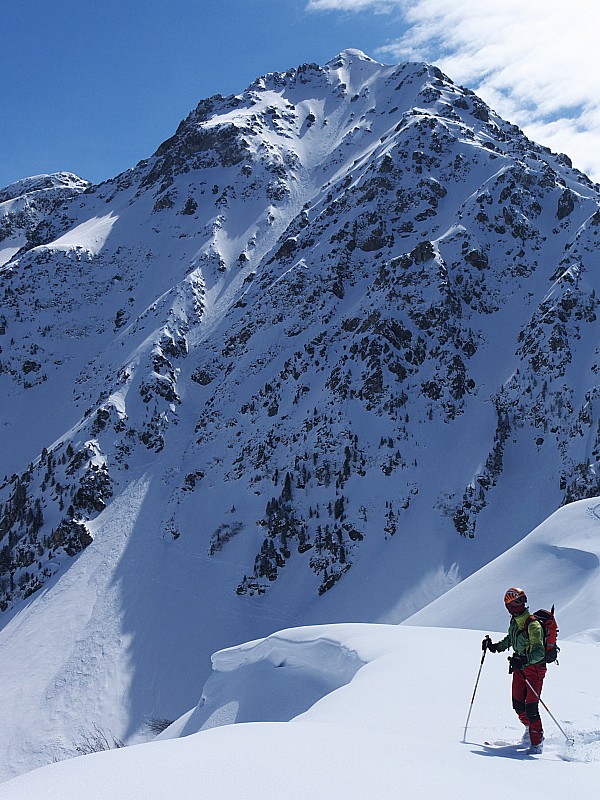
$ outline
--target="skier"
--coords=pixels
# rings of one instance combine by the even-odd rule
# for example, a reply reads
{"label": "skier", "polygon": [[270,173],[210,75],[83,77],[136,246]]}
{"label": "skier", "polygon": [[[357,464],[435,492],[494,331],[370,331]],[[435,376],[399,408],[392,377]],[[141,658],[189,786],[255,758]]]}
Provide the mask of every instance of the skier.
{"label": "skier", "polygon": [[493,653],[513,648],[513,655],[509,657],[510,666],[509,671],[512,675],[512,705],[520,720],[527,728],[524,737],[525,742],[529,733],[530,752],[537,753],[541,752],[544,737],[538,699],[531,687],[540,695],[546,671],[544,638],[541,624],[534,618],[529,622],[531,615],[527,606],[527,597],[523,589],[512,587],[505,592],[504,603],[511,616],[508,632],[504,638],[494,644],[488,635],[483,640],[482,647]]}

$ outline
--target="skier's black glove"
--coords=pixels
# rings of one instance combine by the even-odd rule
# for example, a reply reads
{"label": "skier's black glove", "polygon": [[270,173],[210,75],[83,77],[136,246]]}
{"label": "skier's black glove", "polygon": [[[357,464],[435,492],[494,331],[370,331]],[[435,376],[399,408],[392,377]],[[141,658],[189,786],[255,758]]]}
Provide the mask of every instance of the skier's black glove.
{"label": "skier's black glove", "polygon": [[523,655],[513,654],[509,659],[511,671],[518,670],[522,670],[526,666],[527,662],[527,657]]}
{"label": "skier's black glove", "polygon": [[491,652],[497,652],[497,645],[493,643],[488,635],[483,639],[482,644],[482,649],[485,650],[487,649]]}

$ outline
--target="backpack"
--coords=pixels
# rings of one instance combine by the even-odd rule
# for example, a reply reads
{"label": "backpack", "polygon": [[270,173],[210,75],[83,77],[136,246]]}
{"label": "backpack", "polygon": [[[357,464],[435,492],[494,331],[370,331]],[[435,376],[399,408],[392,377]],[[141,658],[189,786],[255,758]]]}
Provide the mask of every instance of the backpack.
{"label": "backpack", "polygon": [[550,610],[540,609],[534,613],[527,619],[525,626],[525,632],[527,636],[527,628],[531,621],[536,620],[539,622],[542,628],[545,651],[545,663],[558,662],[558,654],[560,649],[557,645],[557,635],[559,630],[557,624],[554,614],[554,604]]}

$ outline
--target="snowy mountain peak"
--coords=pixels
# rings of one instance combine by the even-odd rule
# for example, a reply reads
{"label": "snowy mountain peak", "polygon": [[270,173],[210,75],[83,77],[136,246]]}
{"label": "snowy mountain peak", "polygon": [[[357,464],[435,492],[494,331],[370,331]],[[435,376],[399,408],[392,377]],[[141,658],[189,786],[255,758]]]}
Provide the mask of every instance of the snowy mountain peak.
{"label": "snowy mountain peak", "polygon": [[364,64],[370,64],[377,68],[383,66],[360,50],[353,48],[348,48],[343,50],[336,56],[324,65],[324,69],[334,70],[344,68],[352,68],[353,65]]}
{"label": "snowy mountain peak", "polygon": [[64,205],[89,188],[92,184],[67,171],[48,175],[44,174],[23,179],[0,190],[0,268],[18,255],[22,251],[44,243],[52,239],[59,227],[67,225],[67,219],[64,214]]}
{"label": "snowy mountain peak", "polygon": [[[267,592],[291,559],[290,534],[323,595],[348,573],[369,530],[398,531],[402,523],[473,537],[493,498],[503,496],[504,450],[520,447],[520,419],[529,421],[525,460],[533,470],[539,448],[552,449],[552,472],[546,510],[597,485],[583,455],[569,448],[574,413],[595,454],[595,355],[592,346],[597,300],[589,262],[597,233],[598,195],[590,182],[491,112],[478,98],[426,64],[385,67],[349,49],[327,65],[273,74],[239,96],[204,100],[150,159],[87,193],[73,176],[44,176],[22,182],[22,191],[48,185],[77,194],[77,202],[30,207],[24,216],[5,217],[2,263],[6,295],[1,380],[14,411],[7,414],[6,434],[21,446],[5,452],[4,531],[14,531],[3,567],[9,580],[3,603],[26,594],[59,564],[49,543],[58,528],[62,551],[89,540],[84,528],[151,452],[158,470],[171,458],[188,463],[196,491],[179,498],[186,485],[173,477],[161,530],[189,526],[200,495],[216,532],[224,523],[224,498],[203,488],[230,483],[251,495],[227,527],[247,534],[257,557],[234,585],[241,595]],[[470,438],[461,421],[474,415],[487,433],[464,450],[443,489],[434,489],[427,478],[436,467],[419,444],[430,437],[432,454],[448,434]],[[58,442],[61,450],[60,484],[74,504],[47,486],[47,451]],[[342,90],[323,76],[342,70],[355,86]],[[475,558],[475,565],[499,549],[491,537]],[[50,401],[62,409],[50,421],[40,412]],[[445,565],[443,583],[455,581],[452,565]],[[499,341],[495,333],[499,323],[511,331]],[[590,379],[582,395],[581,369]],[[90,485],[103,497],[91,503]]]}
{"label": "snowy mountain peak", "polygon": [[[191,707],[198,665],[222,647],[295,623],[343,620],[400,622],[505,551],[563,503],[599,493],[600,353],[597,349],[600,281],[596,265],[600,222],[598,189],[589,179],[492,112],[478,97],[427,64],[381,65],[349,51],[323,67],[310,64],[259,78],[241,95],[204,99],[154,154],[120,176],[84,191],[74,178],[48,203],[41,189],[4,201],[0,229],[0,389],[3,399],[0,511],[0,626],[17,642],[36,608],[59,620],[64,603],[80,615],[54,633],[59,653],[38,665],[43,696],[77,692],[63,725],[73,730],[80,712],[92,720],[114,706],[97,688],[107,685],[103,647],[111,642],[110,668],[127,676],[131,703],[113,715],[119,735],[133,735],[146,714],[176,715]],[[50,740],[51,703],[38,735]]]}
{"label": "snowy mountain peak", "polygon": [[333,59],[326,63],[324,69],[330,76],[335,76],[338,83],[350,93],[360,92],[363,86],[384,68],[383,66],[357,49],[347,49],[342,51]]}
{"label": "snowy mountain peak", "polygon": [[326,67],[337,61],[341,61],[347,64],[357,61],[363,61],[378,64],[378,62],[366,54],[362,50],[355,48],[346,48],[339,53],[336,57],[327,62]]}
{"label": "snowy mountain peak", "polygon": [[22,179],[0,190],[0,204],[20,196],[31,194],[35,192],[62,189],[73,189],[82,191],[90,186],[91,184],[73,173],[65,172],[60,172],[49,174],[42,174]]}

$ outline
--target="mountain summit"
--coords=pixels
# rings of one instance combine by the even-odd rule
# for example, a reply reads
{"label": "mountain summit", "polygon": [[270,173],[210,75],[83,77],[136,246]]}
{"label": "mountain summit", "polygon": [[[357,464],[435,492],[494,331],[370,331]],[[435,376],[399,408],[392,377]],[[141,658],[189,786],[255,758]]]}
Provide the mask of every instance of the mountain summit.
{"label": "mountain summit", "polygon": [[[539,146],[432,65],[410,63],[386,67],[351,49],[321,67],[313,63],[260,77],[239,96],[205,98],[151,157],[97,187],[64,173],[21,182],[0,193],[0,349],[0,382],[4,404],[0,501],[0,596],[3,675],[11,675],[21,660],[31,618],[43,620],[51,654],[32,665],[39,693],[54,698],[36,736],[51,738],[52,708],[63,711],[65,736],[87,716],[131,737],[147,714],[178,715],[196,703],[197,674],[213,651],[290,624],[345,620],[400,622],[514,544],[561,504],[596,493],[600,438],[597,270],[599,188],[561,156]],[[32,695],[21,714],[25,742],[39,703]],[[102,694],[108,670],[116,671],[122,700]],[[12,765],[24,756],[12,743]],[[110,665],[101,658],[110,643]]]}

